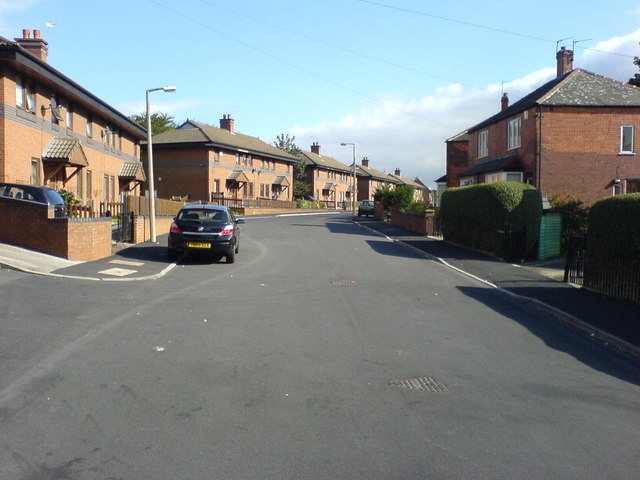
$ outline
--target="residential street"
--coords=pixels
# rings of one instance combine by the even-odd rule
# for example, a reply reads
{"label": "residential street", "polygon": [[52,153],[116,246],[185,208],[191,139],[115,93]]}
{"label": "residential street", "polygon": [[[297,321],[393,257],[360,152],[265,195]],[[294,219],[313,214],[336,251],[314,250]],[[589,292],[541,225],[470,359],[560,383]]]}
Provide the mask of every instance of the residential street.
{"label": "residential street", "polygon": [[235,264],[190,257],[156,281],[97,282],[32,275],[0,268],[0,478],[4,480],[313,479],[599,479],[640,478],[640,363],[599,343],[539,309],[354,225],[346,214],[246,218]]}

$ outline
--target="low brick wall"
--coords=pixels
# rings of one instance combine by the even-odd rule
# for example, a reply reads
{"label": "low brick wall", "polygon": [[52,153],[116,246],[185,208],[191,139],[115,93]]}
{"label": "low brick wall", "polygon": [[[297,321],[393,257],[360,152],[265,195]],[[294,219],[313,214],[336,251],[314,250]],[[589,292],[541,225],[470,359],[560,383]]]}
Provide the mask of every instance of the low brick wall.
{"label": "low brick wall", "polygon": [[13,245],[72,260],[89,261],[105,257],[111,255],[111,218],[81,219],[60,219],[52,218],[53,210],[44,205],[32,204],[24,202],[0,197],[0,242]]}
{"label": "low brick wall", "polygon": [[392,211],[391,220],[391,224],[402,227],[413,232],[423,235],[434,235],[434,227],[435,211],[427,211],[425,216],[418,216],[409,214],[405,214],[398,211],[396,207]]}

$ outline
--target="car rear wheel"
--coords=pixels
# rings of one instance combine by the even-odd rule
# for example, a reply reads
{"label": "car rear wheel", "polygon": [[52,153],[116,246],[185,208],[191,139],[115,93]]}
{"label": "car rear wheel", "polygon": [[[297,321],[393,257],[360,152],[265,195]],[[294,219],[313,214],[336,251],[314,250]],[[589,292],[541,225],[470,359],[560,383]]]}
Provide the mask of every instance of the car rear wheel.
{"label": "car rear wheel", "polygon": [[178,258],[178,251],[174,249],[168,248],[167,251],[167,258],[168,260],[173,262],[174,261]]}
{"label": "car rear wheel", "polygon": [[226,255],[226,263],[228,263],[230,264],[235,262],[235,250],[232,248]]}

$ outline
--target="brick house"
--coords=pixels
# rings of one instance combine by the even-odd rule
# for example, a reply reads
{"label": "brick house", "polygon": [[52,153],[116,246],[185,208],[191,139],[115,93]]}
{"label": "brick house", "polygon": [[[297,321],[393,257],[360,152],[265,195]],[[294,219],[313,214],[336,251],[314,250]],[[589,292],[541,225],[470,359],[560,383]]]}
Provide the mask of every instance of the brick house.
{"label": "brick house", "polygon": [[508,180],[530,183],[540,189],[545,196],[556,194],[570,194],[588,204],[606,196],[640,191],[640,164],[636,157],[639,146],[635,130],[640,122],[640,89],[581,69],[572,70],[573,52],[563,48],[557,52],[557,77],[543,85],[510,106],[506,92],[502,98],[500,112],[447,141],[447,187]]}
{"label": "brick house", "polygon": [[361,162],[361,165],[357,165],[357,177],[358,183],[357,200],[373,199],[375,191],[379,188],[386,185],[395,185],[399,182],[395,178],[379,170],[370,167],[370,162],[368,157],[364,157]]}
{"label": "brick house", "polygon": [[82,204],[97,207],[99,202],[118,201],[123,192],[139,193],[139,185],[145,178],[139,155],[140,141],[145,138],[145,131],[121,113],[52,67],[47,63],[48,43],[41,38],[39,30],[23,30],[23,37],[10,41],[0,36],[0,94],[0,182],[23,183],[68,190],[76,194]]}
{"label": "brick house", "polygon": [[330,157],[325,156],[321,154],[321,147],[318,142],[314,142],[311,146],[311,151],[301,151],[301,157],[306,162],[305,173],[305,182],[310,188],[310,194],[318,200],[325,202],[329,206],[335,208],[344,208],[345,204],[351,201],[352,185],[353,173],[352,168]]}
{"label": "brick house", "polygon": [[395,180],[395,186],[408,186],[414,189],[414,201],[424,201],[429,204],[429,189],[421,182],[411,180],[401,176],[401,169],[396,168],[393,174],[388,175]]}
{"label": "brick house", "polygon": [[181,197],[193,201],[211,201],[219,198],[292,200],[293,166],[299,161],[296,157],[268,144],[257,138],[235,132],[235,121],[231,115],[224,115],[220,122],[220,128],[188,120],[176,129],[153,136],[153,155],[157,194],[159,198]]}

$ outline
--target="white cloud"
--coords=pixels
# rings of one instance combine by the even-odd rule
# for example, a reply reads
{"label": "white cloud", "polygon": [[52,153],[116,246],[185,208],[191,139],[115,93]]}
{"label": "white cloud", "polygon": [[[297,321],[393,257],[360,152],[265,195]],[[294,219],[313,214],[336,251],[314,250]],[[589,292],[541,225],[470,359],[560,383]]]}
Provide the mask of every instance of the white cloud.
{"label": "white cloud", "polygon": [[[320,142],[323,153],[347,164],[351,162],[352,150],[339,146],[339,142],[355,142],[357,146],[357,158],[358,162],[365,156],[369,157],[371,166],[389,173],[400,167],[403,176],[411,179],[417,176],[429,185],[445,173],[445,140],[499,112],[502,92],[506,92],[513,103],[554,77],[557,70],[553,67],[535,71],[513,81],[489,85],[484,88],[472,90],[458,84],[445,85],[438,88],[433,95],[410,99],[401,96],[381,98],[376,106],[365,108],[347,115],[335,122],[324,122],[314,125],[296,125],[290,129],[301,149],[309,150],[312,142]],[[627,35],[613,38],[599,43],[579,56],[577,51],[574,66],[598,73],[625,82],[639,70],[633,64],[633,55],[640,55],[640,30]],[[306,143],[300,139],[313,139]]]}

